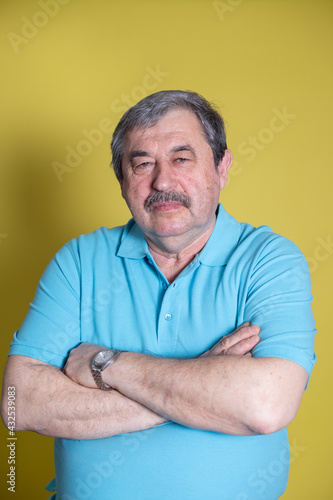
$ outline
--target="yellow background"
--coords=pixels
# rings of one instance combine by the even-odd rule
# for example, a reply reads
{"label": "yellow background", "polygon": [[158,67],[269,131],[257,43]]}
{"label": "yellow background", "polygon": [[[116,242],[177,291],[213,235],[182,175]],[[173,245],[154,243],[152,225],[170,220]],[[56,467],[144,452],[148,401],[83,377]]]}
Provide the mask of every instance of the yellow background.
{"label": "yellow background", "polygon": [[[296,242],[310,262],[314,300],[313,306],[319,332],[316,339],[317,364],[297,418],[289,428],[292,451],[290,482],[283,500],[327,500],[333,498],[332,475],[332,404],[331,387],[333,339],[331,326],[333,249],[332,204],[332,35],[333,1],[299,0],[228,0],[217,2],[201,0],[132,0],[59,1],[48,16],[41,7],[42,1],[1,1],[0,15],[2,69],[0,133],[1,143],[0,212],[1,306],[1,366],[3,370],[12,335],[24,318],[41,274],[54,253],[68,240],[104,225],[111,227],[127,222],[130,214],[120,196],[116,179],[109,168],[111,128],[117,123],[124,109],[152,91],[167,89],[194,89],[219,105],[227,123],[228,143],[235,155],[235,165],[221,199],[226,209],[238,219],[256,225],[265,224]],[[49,497],[42,487],[53,477],[52,439],[29,433],[17,434],[16,496],[6,491],[5,476],[8,471],[6,442],[7,430],[0,425],[1,482],[0,497],[37,500]],[[95,146],[84,143],[84,132],[101,127],[105,130],[95,140]],[[66,164],[67,147],[83,152],[75,167]],[[56,176],[54,162],[64,165],[67,170]],[[278,111],[288,117],[282,122],[271,121]]]}

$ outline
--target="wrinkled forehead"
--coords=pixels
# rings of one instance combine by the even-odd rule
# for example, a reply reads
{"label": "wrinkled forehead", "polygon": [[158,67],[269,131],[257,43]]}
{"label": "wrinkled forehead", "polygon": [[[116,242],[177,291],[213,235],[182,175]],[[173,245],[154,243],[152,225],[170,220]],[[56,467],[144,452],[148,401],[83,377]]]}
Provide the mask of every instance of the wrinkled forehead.
{"label": "wrinkled forehead", "polygon": [[199,144],[205,142],[209,146],[202,126],[194,112],[182,108],[178,108],[168,112],[154,124],[150,126],[142,126],[138,125],[127,131],[124,138],[125,152],[133,148],[137,148],[141,145],[148,143],[164,144],[172,146],[174,142],[191,142]]}

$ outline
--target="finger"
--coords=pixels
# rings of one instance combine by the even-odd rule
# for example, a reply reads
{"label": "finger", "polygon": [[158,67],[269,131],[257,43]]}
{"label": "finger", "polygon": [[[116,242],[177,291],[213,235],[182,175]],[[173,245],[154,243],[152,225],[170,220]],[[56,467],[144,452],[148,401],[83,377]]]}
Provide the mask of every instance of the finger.
{"label": "finger", "polygon": [[248,321],[239,326],[238,328],[229,334],[224,336],[211,348],[207,351],[202,354],[201,357],[206,357],[212,355],[217,355],[221,354],[223,350],[230,349],[239,342],[247,338],[258,335],[260,331],[259,325],[251,325],[251,322]]}
{"label": "finger", "polygon": [[235,355],[240,356],[245,355],[250,351],[260,342],[260,338],[257,334],[248,338],[246,338],[240,341],[231,347],[227,349],[222,350],[220,354],[221,355]]}
{"label": "finger", "polygon": [[235,330],[235,331],[228,335],[232,335],[241,332],[239,331],[246,332],[254,333],[259,333],[260,329],[260,327],[259,326],[255,324],[251,324],[251,322],[246,322],[242,324]]}
{"label": "finger", "polygon": [[251,322],[249,321],[247,321],[238,326],[237,328],[227,335],[224,336],[223,338],[224,338],[235,335],[236,334],[242,330],[242,329],[247,328],[251,326]]}
{"label": "finger", "polygon": [[254,336],[258,336],[260,329],[256,324],[251,326],[242,326],[230,334],[223,337],[216,346],[223,350],[232,348],[233,346],[246,339]]}

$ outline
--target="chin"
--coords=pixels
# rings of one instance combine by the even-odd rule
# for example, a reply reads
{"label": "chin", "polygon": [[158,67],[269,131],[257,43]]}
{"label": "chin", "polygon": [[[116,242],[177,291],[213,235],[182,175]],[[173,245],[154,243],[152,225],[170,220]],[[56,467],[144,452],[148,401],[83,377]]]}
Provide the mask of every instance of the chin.
{"label": "chin", "polygon": [[173,223],[170,221],[169,223],[159,224],[154,225],[151,232],[161,237],[168,237],[177,236],[183,234],[188,231],[190,225],[186,224]]}

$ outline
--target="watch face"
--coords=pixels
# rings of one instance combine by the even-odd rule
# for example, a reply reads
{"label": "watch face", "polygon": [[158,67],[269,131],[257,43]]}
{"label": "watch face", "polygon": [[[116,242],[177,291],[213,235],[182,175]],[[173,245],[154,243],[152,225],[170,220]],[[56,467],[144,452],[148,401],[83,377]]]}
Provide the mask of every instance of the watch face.
{"label": "watch face", "polygon": [[94,361],[96,366],[97,365],[98,367],[102,367],[103,365],[114,357],[114,351],[112,350],[106,350],[100,352],[96,355]]}

